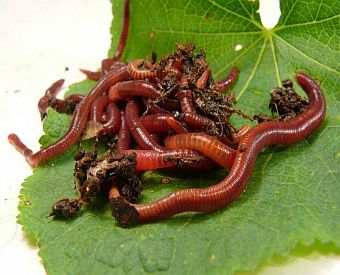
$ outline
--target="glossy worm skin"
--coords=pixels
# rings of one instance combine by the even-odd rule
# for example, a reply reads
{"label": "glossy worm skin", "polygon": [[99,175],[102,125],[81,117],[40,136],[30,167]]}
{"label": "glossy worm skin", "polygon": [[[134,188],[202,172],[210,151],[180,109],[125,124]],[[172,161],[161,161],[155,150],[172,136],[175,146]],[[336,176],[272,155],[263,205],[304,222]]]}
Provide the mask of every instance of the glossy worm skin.
{"label": "glossy worm skin", "polygon": [[182,133],[186,133],[188,132],[186,128],[178,121],[171,115],[163,114],[152,114],[154,115],[149,115],[141,117],[140,121],[146,129],[148,131],[151,133],[166,133],[172,130],[174,132],[179,134]]}
{"label": "glossy worm skin", "polygon": [[109,100],[107,96],[99,96],[99,97],[95,99],[91,106],[90,115],[90,121],[93,121],[99,123],[103,123],[103,114],[109,102]]}
{"label": "glossy worm skin", "polygon": [[138,68],[143,65],[144,61],[145,60],[140,59],[132,61],[128,65],[128,70],[130,74],[132,79],[136,80],[153,79],[160,76],[158,72],[154,70],[150,69]]}
{"label": "glossy worm skin", "polygon": [[141,80],[134,80],[130,81],[120,82],[112,86],[109,91],[109,97],[110,101],[114,101],[115,102],[117,101],[126,99],[137,96],[141,96],[145,98],[149,98],[154,99],[158,98],[160,96],[160,92],[151,84],[145,81]]}
{"label": "glossy worm skin", "polygon": [[181,134],[170,136],[165,139],[165,147],[168,149],[191,149],[199,152],[205,156],[211,159],[217,163],[221,166],[227,169],[231,168],[234,161],[236,155],[236,151],[228,146],[219,141],[217,138],[207,135],[203,133],[189,133],[185,134]]}
{"label": "glossy worm skin", "polygon": [[38,103],[38,109],[40,113],[41,119],[43,119],[46,115],[47,108],[49,107],[52,100],[55,99],[57,95],[64,83],[64,79],[60,79],[53,83],[45,92],[44,96],[41,97]]}
{"label": "glossy worm skin", "polygon": [[214,83],[213,89],[218,92],[224,92],[230,88],[235,82],[237,80],[239,73],[239,69],[233,66],[229,74],[226,79],[218,81]]}
{"label": "glossy worm skin", "polygon": [[[88,119],[91,105],[97,97],[103,94],[109,87],[113,85],[119,81],[124,81],[129,79],[129,75],[125,66],[119,70],[110,71],[105,77],[100,80],[94,88],[90,91],[89,95],[82,100],[78,105],[74,113],[70,128],[64,136],[55,143],[35,153],[30,155],[26,155],[26,160],[32,167],[36,167],[41,163],[51,159],[63,153],[71,146],[77,142],[80,138],[86,126]],[[13,138],[14,133],[8,137],[10,143],[16,147],[20,153],[20,143],[18,142],[19,138]]]}
{"label": "glossy worm skin", "polygon": [[106,108],[106,112],[107,122],[103,125],[103,129],[100,132],[100,134],[104,134],[104,135],[108,134],[112,135],[118,132],[121,126],[121,113],[117,105],[113,102],[112,102],[108,104]]}
{"label": "glossy worm skin", "polygon": [[149,203],[137,205],[132,205],[128,204],[129,209],[128,214],[123,215],[119,215],[120,209],[127,204],[121,203],[115,205],[116,213],[116,217],[122,226],[128,226],[133,224],[149,222],[166,218],[182,212],[191,211],[208,213],[220,209],[239,197],[244,190],[248,181],[252,174],[257,155],[267,146],[275,144],[290,145],[305,139],[315,130],[320,126],[325,116],[326,108],[325,100],[319,87],[309,76],[303,73],[298,73],[296,76],[297,81],[307,94],[309,99],[309,104],[306,110],[292,119],[285,121],[275,121],[265,122],[257,125],[247,132],[240,142],[239,150],[237,152],[234,163],[228,175],[225,179],[213,186],[205,188],[194,188],[177,191],[157,201]]}
{"label": "glossy worm skin", "polygon": [[128,127],[126,123],[125,115],[124,111],[122,111],[120,112],[121,118],[121,124],[118,135],[118,139],[116,147],[117,151],[127,150],[130,149],[131,139],[130,133]]}
{"label": "glossy worm skin", "polygon": [[139,146],[143,149],[151,149],[160,152],[164,151],[164,148],[158,144],[157,143],[150,135],[150,134],[145,128],[139,119],[139,110],[137,102],[134,100],[130,100],[127,104],[126,106],[125,115],[126,122],[129,130],[131,134]]}

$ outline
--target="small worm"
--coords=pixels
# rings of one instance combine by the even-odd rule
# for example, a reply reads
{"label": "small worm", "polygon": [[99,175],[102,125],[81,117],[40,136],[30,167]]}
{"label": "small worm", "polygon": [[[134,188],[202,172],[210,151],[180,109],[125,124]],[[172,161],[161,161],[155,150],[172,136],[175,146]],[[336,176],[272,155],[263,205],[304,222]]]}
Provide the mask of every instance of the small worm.
{"label": "small worm", "polygon": [[158,144],[157,143],[150,135],[150,134],[145,128],[141,122],[140,123],[138,112],[139,114],[139,110],[137,102],[134,100],[129,100],[126,106],[125,113],[125,117],[128,128],[131,134],[134,138],[138,145],[143,149],[151,149],[160,152],[164,151],[164,148]]}
{"label": "small worm", "polygon": [[[319,127],[324,119],[326,110],[326,103],[319,86],[307,75],[303,73],[297,73],[296,80],[306,93],[309,99],[309,105],[303,112],[290,120],[265,122],[257,125],[247,132],[240,142],[239,150],[237,152],[234,163],[227,177],[216,185],[205,188],[192,188],[178,191],[171,194],[154,202],[143,204],[130,204],[120,201],[111,200],[111,203],[115,204],[115,211],[114,215],[122,226],[127,226],[139,223],[144,223],[167,218],[182,212],[191,211],[209,213],[226,206],[241,195],[245,188],[248,181],[251,176],[256,160],[257,155],[267,146],[277,144],[289,145],[303,140]],[[125,215],[121,215],[122,211],[126,211]]]}
{"label": "small worm", "polygon": [[38,107],[40,114],[42,120],[46,115],[47,108],[49,107],[52,100],[55,99],[58,93],[63,85],[65,80],[64,79],[60,79],[53,83],[45,92],[44,96],[42,96],[39,100],[38,105]]}
{"label": "small worm", "polygon": [[239,74],[239,69],[235,67],[232,67],[232,68],[226,79],[214,82],[213,89],[218,92],[224,92],[232,86],[237,79]]}
{"label": "small worm", "polygon": [[203,89],[207,87],[207,84],[209,79],[211,75],[211,71],[210,69],[206,69],[202,74],[198,80],[196,82],[196,87],[199,89]]}
{"label": "small worm", "polygon": [[192,94],[193,93],[189,90],[182,90],[176,94],[176,97],[179,99],[182,112],[185,113],[194,113],[195,111],[195,109],[193,105]]}
{"label": "small worm", "polygon": [[128,127],[126,123],[125,115],[124,111],[122,111],[120,112],[121,118],[121,124],[118,135],[118,139],[116,147],[117,151],[127,150],[130,149],[131,140],[130,133]]}
{"label": "small worm", "polygon": [[145,81],[141,80],[131,80],[133,81],[128,81],[120,82],[112,86],[109,91],[109,97],[110,101],[114,101],[114,102],[132,97],[139,96],[146,98],[156,99],[160,96],[160,92],[151,84]]}
{"label": "small worm", "polygon": [[72,114],[74,111],[76,107],[80,102],[80,101],[84,99],[86,97],[83,95],[77,94],[73,94],[68,96],[63,100],[56,98],[52,99],[50,103],[50,107],[60,113]]}
{"label": "small worm", "polygon": [[151,133],[164,133],[168,132],[172,130],[176,133],[180,134],[181,133],[186,133],[188,132],[186,128],[178,121],[171,115],[163,114],[152,114],[154,115],[149,115],[141,117],[140,121],[146,129],[148,131]]}
{"label": "small worm", "polygon": [[[78,105],[74,113],[70,128],[69,129],[66,134],[55,143],[33,154],[25,156],[26,160],[32,167],[36,167],[41,163],[51,159],[54,157],[64,153],[67,149],[78,141],[86,127],[89,115],[91,105],[97,97],[103,94],[109,87],[113,85],[119,81],[124,81],[129,79],[129,75],[125,66],[118,71],[114,70],[109,72],[106,76],[102,78],[90,92],[88,96],[83,99]],[[15,134],[10,134],[9,139],[10,143],[14,145],[16,149],[20,152],[23,144],[20,140]],[[17,138],[13,138],[14,135]]]}
{"label": "small worm", "polygon": [[130,74],[132,79],[137,80],[153,79],[159,77],[160,77],[160,73],[157,70],[149,69],[144,68],[144,60],[140,59],[132,61],[128,65],[128,71]]}
{"label": "small worm", "polygon": [[205,156],[211,159],[223,167],[229,169],[231,168],[235,158],[236,152],[235,150],[226,145],[221,142],[216,138],[202,133],[188,133],[184,134],[181,134],[170,136],[165,139],[165,147],[168,149],[191,149],[199,152]]}
{"label": "small worm", "polygon": [[84,69],[80,69],[80,70],[84,75],[85,73],[86,78],[90,80],[98,81],[101,77],[102,73],[100,71],[96,71],[96,72]]}

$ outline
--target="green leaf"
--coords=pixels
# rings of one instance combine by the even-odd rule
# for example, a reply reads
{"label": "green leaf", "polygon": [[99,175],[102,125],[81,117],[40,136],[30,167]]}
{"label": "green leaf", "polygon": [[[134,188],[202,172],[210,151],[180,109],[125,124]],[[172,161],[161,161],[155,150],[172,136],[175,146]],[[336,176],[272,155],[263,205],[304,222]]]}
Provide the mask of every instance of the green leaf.
{"label": "green leaf", "polygon": [[[222,78],[234,64],[241,69],[240,79],[234,88],[241,108],[251,113],[266,112],[270,89],[280,84],[280,80],[293,77],[296,71],[305,71],[319,81],[327,99],[327,118],[322,128],[307,140],[289,148],[268,148],[258,159],[254,173],[248,188],[241,198],[224,209],[210,215],[181,215],[166,221],[124,229],[117,226],[105,205],[84,210],[80,217],[71,221],[51,221],[46,217],[53,202],[62,197],[74,196],[72,178],[73,162],[70,155],[63,156],[38,169],[24,182],[21,196],[19,221],[27,234],[37,242],[44,265],[49,274],[142,274],[146,273],[179,274],[233,274],[238,271],[250,271],[278,255],[286,256],[298,246],[306,246],[311,250],[330,243],[333,249],[340,248],[340,184],[339,180],[340,141],[340,94],[338,90],[340,75],[340,15],[340,2],[336,0],[286,0],[281,2],[282,17],[276,29],[267,30],[262,27],[257,12],[257,1],[235,0],[202,0],[198,1],[172,0],[140,0],[131,2],[131,26],[124,58],[128,60],[149,56],[153,50],[160,56],[172,51],[176,43],[191,42],[206,50],[207,56],[216,78]],[[146,186],[143,201],[149,201],[176,189],[192,186],[207,186],[224,177],[221,171],[215,175],[178,176],[170,175],[174,182],[167,185],[159,185],[161,173],[145,173],[144,178]],[[114,1],[113,5],[115,17],[112,28],[113,38],[111,56],[117,43],[121,25],[122,1]],[[61,126],[45,123],[46,135],[52,135]],[[241,50],[235,51],[236,45],[241,45]]]}

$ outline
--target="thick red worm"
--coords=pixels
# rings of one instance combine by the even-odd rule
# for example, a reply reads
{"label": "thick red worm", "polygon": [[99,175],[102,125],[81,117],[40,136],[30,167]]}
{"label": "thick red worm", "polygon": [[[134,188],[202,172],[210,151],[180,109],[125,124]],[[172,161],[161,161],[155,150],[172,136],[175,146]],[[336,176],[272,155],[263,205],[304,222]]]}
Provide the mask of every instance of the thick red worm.
{"label": "thick red worm", "polygon": [[47,108],[49,107],[52,100],[56,98],[57,95],[64,83],[64,79],[60,79],[53,83],[45,92],[44,96],[41,97],[38,103],[38,107],[40,114],[42,120],[46,115]]}
{"label": "thick red worm", "polygon": [[236,151],[228,146],[221,142],[216,138],[203,133],[188,133],[184,134],[181,134],[170,136],[165,139],[165,147],[169,149],[191,149],[199,152],[205,156],[211,159],[223,167],[229,169],[231,168],[234,161],[236,155]]}
{"label": "thick red worm", "polygon": [[145,98],[149,98],[154,99],[158,98],[160,96],[160,92],[151,84],[143,80],[134,80],[130,81],[120,82],[112,86],[109,91],[109,97],[110,101],[114,101],[114,102],[137,96],[141,96]]}
{"label": "thick red worm", "polygon": [[224,92],[228,89],[234,84],[238,77],[239,73],[239,69],[233,66],[229,74],[226,79],[214,82],[213,89],[218,92]]}
{"label": "thick red worm", "polygon": [[128,65],[128,70],[130,74],[132,79],[136,80],[153,79],[161,76],[160,72],[159,72],[156,70],[145,68],[144,67],[144,60],[140,59],[132,61]]}
{"label": "thick red worm", "polygon": [[121,111],[120,116],[121,114],[121,124],[118,135],[118,139],[116,147],[117,151],[127,150],[130,149],[131,140],[130,133],[128,127],[126,123],[125,115],[124,111]]}
{"label": "thick red worm", "polygon": [[202,212],[206,213],[215,211],[227,205],[240,196],[244,190],[248,181],[251,176],[256,160],[257,155],[267,146],[277,144],[289,145],[303,140],[307,137],[320,126],[325,116],[326,108],[326,103],[319,86],[310,77],[303,73],[298,73],[296,76],[297,81],[307,94],[309,99],[309,104],[305,111],[290,120],[284,121],[275,121],[265,122],[257,125],[247,132],[240,142],[239,149],[237,152],[234,163],[228,175],[225,179],[213,186],[205,188],[194,188],[177,191],[157,201],[149,203],[137,205],[133,205],[121,200],[110,200],[114,210],[113,213],[122,226],[127,226],[139,223],[149,222],[170,217],[178,213],[189,211]]}
{"label": "thick red worm", "polygon": [[182,113],[180,116],[182,120],[188,124],[191,128],[196,129],[206,129],[210,127],[215,127],[215,126],[214,122],[210,119],[204,116],[197,114],[197,113],[193,104],[192,93],[190,90],[182,90],[175,95],[179,99],[181,107]]}
{"label": "thick red worm", "polygon": [[103,126],[103,128],[100,132],[100,134],[104,135],[108,134],[112,135],[118,132],[121,126],[121,113],[117,105],[113,102],[112,102],[108,104],[106,108],[106,116],[108,120],[107,121]]}
{"label": "thick red worm", "polygon": [[[65,152],[68,148],[77,142],[80,138],[86,126],[88,119],[91,105],[97,97],[103,94],[110,87],[116,83],[120,81],[124,81],[129,79],[129,75],[125,66],[118,70],[113,70],[108,73],[105,77],[100,80],[94,88],[90,91],[89,95],[82,100],[78,105],[74,113],[70,128],[64,136],[55,143],[46,148],[42,149],[34,154],[24,155],[27,161],[32,167],[36,167],[41,163],[46,161]],[[9,142],[15,146],[20,153],[22,145],[19,139],[15,134],[11,134],[8,138]]]}
{"label": "thick red worm", "polygon": [[121,151],[122,153],[127,154],[136,153],[136,170],[139,171],[156,170],[158,169],[179,167],[185,164],[190,167],[193,168],[197,167],[201,163],[206,164],[207,168],[211,168],[211,163],[208,164],[208,160],[196,152],[192,150],[180,149],[174,150],[167,150],[163,152],[158,152],[151,150],[131,150]]}
{"label": "thick red worm", "polygon": [[151,149],[160,152],[164,151],[164,148],[158,144],[157,143],[150,135],[150,134],[145,128],[139,119],[139,110],[137,102],[134,100],[129,100],[126,106],[125,113],[125,117],[128,128],[131,134],[139,146],[143,149]]}
{"label": "thick red worm", "polygon": [[141,117],[140,121],[146,129],[148,131],[151,133],[165,133],[171,131],[171,130],[178,134],[182,133],[186,133],[188,132],[186,128],[178,121],[171,115],[165,114],[152,114],[154,115],[149,115]]}
{"label": "thick red worm", "polygon": [[109,102],[109,98],[106,96],[99,96],[99,97],[95,99],[91,106],[90,115],[90,121],[93,121],[99,123],[103,123],[103,115],[106,108]]}

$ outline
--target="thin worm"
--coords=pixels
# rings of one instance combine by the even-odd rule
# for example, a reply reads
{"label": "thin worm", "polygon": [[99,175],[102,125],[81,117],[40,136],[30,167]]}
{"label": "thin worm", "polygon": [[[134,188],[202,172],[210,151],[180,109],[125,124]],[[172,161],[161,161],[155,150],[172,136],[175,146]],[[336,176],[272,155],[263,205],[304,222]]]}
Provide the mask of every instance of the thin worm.
{"label": "thin worm", "polygon": [[96,71],[96,72],[84,69],[80,69],[80,70],[84,75],[85,73],[86,78],[90,80],[98,81],[101,77],[102,73],[100,71]]}
{"label": "thin worm", "polygon": [[192,92],[189,90],[182,90],[176,94],[176,97],[179,99],[182,112],[185,113],[192,113],[196,112],[194,106],[193,107]]}
{"label": "thin worm", "polygon": [[114,101],[114,102],[132,97],[139,96],[146,98],[156,99],[160,96],[160,92],[151,84],[145,81],[141,80],[131,80],[133,81],[128,81],[120,82],[112,86],[109,91],[109,97],[110,101]]}
{"label": "thin worm", "polygon": [[164,151],[164,148],[157,143],[150,135],[150,134],[145,128],[139,119],[139,108],[137,102],[134,100],[130,100],[127,104],[126,106],[125,115],[126,122],[129,130],[131,134],[139,146],[143,149],[151,149],[160,152]]}
{"label": "thin worm", "polygon": [[131,140],[130,133],[128,127],[126,123],[125,115],[124,111],[122,111],[120,112],[121,118],[121,124],[118,135],[118,139],[116,147],[117,151],[127,150],[130,149]]}
{"label": "thin worm", "polygon": [[186,133],[188,132],[186,128],[178,121],[171,115],[163,114],[152,114],[154,115],[149,115],[141,117],[140,121],[146,129],[148,131],[151,133],[164,133],[168,132],[172,130],[176,133],[180,134],[181,133]]}
{"label": "thin worm", "polygon": [[228,146],[219,141],[217,138],[207,135],[203,133],[187,133],[185,134],[181,134],[170,136],[165,139],[165,147],[168,149],[191,149],[199,152],[205,156],[211,159],[226,169],[230,169],[232,166],[236,155],[236,151]]}
{"label": "thin worm", "polygon": [[213,89],[218,92],[224,92],[228,89],[234,84],[238,77],[239,73],[239,69],[236,67],[232,67],[232,68],[226,79],[214,82]]}
{"label": "thin worm", "polygon": [[[41,163],[51,159],[65,152],[68,148],[74,144],[80,139],[83,132],[86,127],[89,115],[91,105],[96,98],[101,95],[111,86],[120,81],[128,80],[129,76],[125,66],[119,70],[114,70],[110,71],[107,75],[100,80],[94,88],[90,91],[89,95],[82,100],[78,105],[74,113],[70,128],[69,129],[66,134],[55,143],[33,154],[25,155],[26,160],[32,167],[36,167]],[[9,138],[10,143],[12,143],[17,149],[20,153],[20,148],[23,144],[20,141],[18,137],[14,138],[12,133]]]}
{"label": "thin worm", "polygon": [[76,107],[85,97],[84,95],[77,94],[74,94],[67,96],[64,100],[56,98],[52,99],[50,103],[50,107],[60,113],[72,114],[74,111]]}
{"label": "thin worm", "polygon": [[[213,186],[205,188],[194,188],[177,191],[157,201],[149,203],[134,205],[125,202],[110,201],[115,207],[114,215],[122,226],[127,226],[139,223],[144,223],[167,218],[182,212],[191,211],[208,213],[224,207],[240,196],[244,190],[248,181],[251,176],[256,160],[257,155],[267,146],[277,144],[289,145],[303,140],[319,127],[324,119],[326,111],[326,103],[319,86],[307,75],[299,72],[296,76],[297,81],[307,94],[309,99],[309,105],[304,111],[292,119],[285,121],[278,121],[264,122],[257,125],[247,132],[241,141],[235,159],[234,163],[228,175],[225,179]],[[126,215],[120,215],[122,208]]]}
{"label": "thin worm", "polygon": [[157,77],[160,77],[160,73],[156,70],[144,68],[144,60],[140,59],[132,61],[128,65],[128,70],[130,74],[132,79],[137,80],[153,79]]}
{"label": "thin worm", "polygon": [[130,7],[130,2],[129,0],[125,0],[124,5],[124,11],[123,18],[122,29],[117,47],[114,55],[113,58],[114,61],[121,60],[126,44],[128,36],[129,28]]}
{"label": "thin worm", "polygon": [[46,115],[47,108],[49,107],[52,100],[55,99],[58,93],[63,85],[65,80],[64,79],[60,79],[55,82],[45,91],[44,96],[41,97],[38,103],[38,107],[40,114],[42,120]]}

